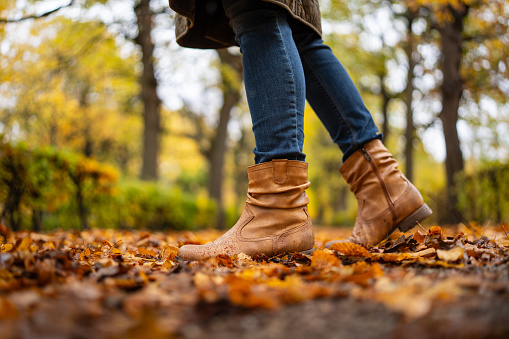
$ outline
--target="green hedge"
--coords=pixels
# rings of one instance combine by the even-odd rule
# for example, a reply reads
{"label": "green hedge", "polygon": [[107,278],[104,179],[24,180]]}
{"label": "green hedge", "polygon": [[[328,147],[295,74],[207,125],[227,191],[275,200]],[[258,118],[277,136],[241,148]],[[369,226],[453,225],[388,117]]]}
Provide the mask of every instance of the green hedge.
{"label": "green hedge", "polygon": [[31,228],[35,230],[60,228],[67,229],[85,229],[91,227],[114,227],[146,229],[193,229],[213,224],[216,209],[212,201],[197,194],[187,193],[176,187],[150,182],[119,180],[119,173],[115,168],[76,154],[59,151],[49,148],[29,149],[23,144],[13,145],[0,142],[0,203],[2,220],[14,230]]}
{"label": "green hedge", "polygon": [[459,202],[459,209],[463,212],[466,219],[483,223],[490,221],[493,223],[497,223],[509,221],[509,165],[505,164],[489,164],[472,174],[463,174],[459,176],[457,182]]}

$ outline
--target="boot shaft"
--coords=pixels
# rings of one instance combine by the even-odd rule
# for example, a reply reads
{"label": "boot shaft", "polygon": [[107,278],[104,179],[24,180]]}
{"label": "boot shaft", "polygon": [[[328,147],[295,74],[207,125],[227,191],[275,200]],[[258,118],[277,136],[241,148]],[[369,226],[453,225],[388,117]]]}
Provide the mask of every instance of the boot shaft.
{"label": "boot shaft", "polygon": [[358,199],[364,199],[373,200],[373,196],[380,197],[386,197],[389,201],[385,204],[385,198],[379,203],[387,207],[387,203],[390,204],[397,200],[410,184],[404,175],[398,168],[397,162],[379,139],[375,139],[367,144],[360,150],[352,154],[345,162],[340,169],[340,172],[350,186],[350,190],[355,194]]}
{"label": "boot shaft", "polygon": [[305,206],[310,202],[305,191],[310,185],[308,178],[308,164],[302,161],[286,160],[278,160],[280,159],[252,166],[247,169],[249,184],[247,198],[247,203],[253,205],[261,207],[289,209]]}

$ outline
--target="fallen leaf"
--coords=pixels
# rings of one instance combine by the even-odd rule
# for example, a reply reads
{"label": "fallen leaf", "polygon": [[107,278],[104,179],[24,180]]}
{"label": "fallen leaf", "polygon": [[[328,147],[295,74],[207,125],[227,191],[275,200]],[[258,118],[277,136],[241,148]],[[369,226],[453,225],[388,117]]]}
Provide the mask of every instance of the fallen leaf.
{"label": "fallen leaf", "polygon": [[438,249],[437,252],[437,257],[441,260],[447,261],[450,262],[454,262],[459,260],[462,259],[465,252],[465,249],[461,247],[454,247],[453,249],[449,250],[444,250]]}
{"label": "fallen leaf", "polygon": [[313,252],[311,260],[311,267],[312,267],[319,270],[336,266],[340,266],[341,265],[341,261],[334,255],[325,251],[319,250],[317,250]]}
{"label": "fallen leaf", "polygon": [[413,235],[413,239],[416,241],[420,244],[422,244],[424,241],[426,236],[427,235],[419,230],[417,230]]}
{"label": "fallen leaf", "polygon": [[112,254],[116,254],[121,255],[122,253],[122,251],[116,248],[111,248],[111,252]]}
{"label": "fallen leaf", "polygon": [[154,257],[155,258],[157,256],[155,252],[152,250],[148,250],[142,247],[138,247],[138,253],[142,256]]}
{"label": "fallen leaf", "polygon": [[339,252],[343,255],[348,256],[353,256],[367,257],[371,256],[367,249],[359,245],[353,243],[347,242],[341,242],[339,243],[335,243],[329,248],[338,252]]}
{"label": "fallen leaf", "polygon": [[10,251],[13,247],[13,245],[9,243],[5,244],[1,244],[0,247],[0,251],[2,252],[6,252]]}
{"label": "fallen leaf", "polygon": [[16,250],[18,251],[22,251],[29,250],[29,248],[32,242],[29,236],[30,235],[27,235],[21,240],[17,242],[17,245]]}

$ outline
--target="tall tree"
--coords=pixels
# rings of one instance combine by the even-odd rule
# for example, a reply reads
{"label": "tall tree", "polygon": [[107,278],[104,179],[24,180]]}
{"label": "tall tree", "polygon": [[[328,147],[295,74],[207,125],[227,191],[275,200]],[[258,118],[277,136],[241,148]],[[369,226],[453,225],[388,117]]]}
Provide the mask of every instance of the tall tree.
{"label": "tall tree", "polygon": [[[447,181],[447,199],[446,204],[449,210],[457,208],[457,194],[456,177],[464,168],[464,159],[458,132],[458,122],[460,118],[460,107],[469,107],[473,100],[477,102],[484,97],[489,97],[498,102],[507,102],[507,90],[504,96],[504,85],[497,80],[506,70],[506,60],[508,53],[508,49],[502,41],[507,38],[508,27],[507,18],[509,11],[509,3],[504,0],[443,0],[439,1],[425,0],[407,0],[408,7],[420,7],[426,10],[420,12],[427,20],[431,29],[438,34],[439,38],[432,34],[430,44],[437,44],[441,53],[441,57],[438,64],[441,74],[439,90],[441,97],[441,110],[438,117],[442,123],[446,150],[445,166]],[[448,213],[442,221],[447,222],[458,222],[457,218],[452,213]]]}
{"label": "tall tree", "polygon": [[157,91],[158,82],[155,76],[154,67],[154,45],[151,35],[154,17],[154,13],[150,7],[150,0],[140,0],[134,7],[137,18],[138,36],[133,40],[141,47],[142,57],[143,71],[140,78],[141,94],[144,110],[143,116],[144,118],[143,149],[142,153],[143,159],[141,178],[147,180],[153,180],[158,178],[158,158],[160,145],[161,123],[161,117],[160,113],[161,107],[161,101],[158,96]]}
{"label": "tall tree", "polygon": [[208,185],[208,189],[209,197],[216,201],[218,208],[218,216],[216,221],[216,225],[221,228],[225,228],[225,217],[223,195],[224,169],[225,157],[227,146],[228,130],[227,130],[233,108],[238,105],[241,98],[241,91],[243,76],[242,60],[240,54],[232,54],[226,49],[221,49],[217,51],[220,60],[221,78],[221,86],[223,93],[223,104],[219,112],[219,118],[216,132],[213,136],[210,144],[210,148],[207,152],[207,156],[210,166],[210,171]]}
{"label": "tall tree", "polygon": [[416,45],[415,41],[415,37],[412,31],[412,26],[414,21],[417,17],[417,13],[413,9],[408,8],[405,14],[405,18],[407,22],[407,31],[405,45],[405,50],[408,63],[406,85],[404,92],[406,108],[406,125],[405,136],[406,140],[405,147],[405,174],[410,181],[413,181],[414,175],[413,142],[415,138],[415,131],[413,115],[413,97],[414,87],[413,83],[414,75],[414,71],[416,64],[414,53]]}
{"label": "tall tree", "polygon": [[217,86],[222,90],[223,102],[214,125],[212,126],[206,122],[205,116],[199,112],[192,110],[190,106],[186,105],[182,112],[186,117],[194,126],[194,132],[185,134],[195,140],[199,146],[201,154],[206,158],[209,165],[208,182],[207,187],[209,196],[216,202],[218,211],[217,219],[215,223],[216,227],[221,228],[225,228],[225,215],[223,197],[224,169],[225,155],[227,150],[228,130],[228,126],[231,116],[231,112],[234,107],[238,105],[242,97],[241,93],[243,77],[243,72],[241,55],[237,53],[232,53],[227,49],[222,49],[217,51],[219,61],[218,68],[220,75],[220,82]]}
{"label": "tall tree", "polygon": [[[442,122],[446,148],[446,158],[445,162],[447,182],[447,202],[449,206],[457,207],[457,195],[455,179],[456,175],[464,170],[464,161],[457,129],[458,117],[458,112],[463,91],[463,81],[460,72],[460,67],[463,55],[463,37],[464,21],[468,13],[469,8],[465,3],[458,6],[449,5],[443,9],[451,15],[451,19],[438,24],[438,29],[441,39],[442,61],[441,69],[443,74],[443,80],[440,88],[442,95],[442,110],[439,116]],[[445,221],[457,222],[449,213]]]}

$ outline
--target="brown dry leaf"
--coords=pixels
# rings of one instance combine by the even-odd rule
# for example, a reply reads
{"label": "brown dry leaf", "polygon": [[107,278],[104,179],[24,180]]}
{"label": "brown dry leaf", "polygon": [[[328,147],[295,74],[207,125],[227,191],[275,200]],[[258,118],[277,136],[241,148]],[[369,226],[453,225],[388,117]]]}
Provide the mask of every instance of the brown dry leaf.
{"label": "brown dry leaf", "polygon": [[424,241],[426,236],[427,235],[419,230],[417,230],[413,235],[413,239],[418,242],[416,243],[422,244]]}
{"label": "brown dry leaf", "polygon": [[454,247],[453,249],[449,250],[444,250],[438,249],[437,252],[437,257],[441,260],[447,261],[450,262],[454,262],[459,260],[463,258],[465,251],[465,249],[461,247]]}
{"label": "brown dry leaf", "polygon": [[329,249],[334,250],[346,256],[351,256],[367,257],[371,256],[367,249],[359,245],[353,243],[347,242],[343,242],[339,243],[334,243]]}
{"label": "brown dry leaf", "polygon": [[0,235],[5,237],[6,238],[10,237],[11,233],[11,232],[1,221],[0,223]]}
{"label": "brown dry leaf", "polygon": [[428,258],[436,256],[436,250],[433,248],[428,248],[417,252],[405,253],[377,253],[372,255],[372,260],[380,259],[386,262],[395,262],[410,261],[414,261],[419,258]]}
{"label": "brown dry leaf", "polygon": [[221,254],[216,257],[216,262],[218,266],[224,266],[228,268],[234,268],[235,266],[235,265],[231,258],[228,256],[224,254]]}
{"label": "brown dry leaf", "polygon": [[435,248],[436,249],[441,248],[443,243],[444,237],[442,230],[439,226],[432,226],[428,231],[428,233],[425,238],[424,243],[426,246]]}
{"label": "brown dry leaf", "polygon": [[386,262],[401,262],[401,261],[414,259],[414,257],[409,253],[377,253],[372,255],[372,260],[380,259]]}
{"label": "brown dry leaf", "polygon": [[341,261],[334,255],[332,251],[323,250],[317,250],[313,252],[311,260],[311,267],[316,268],[314,269],[320,270],[341,265]]}

